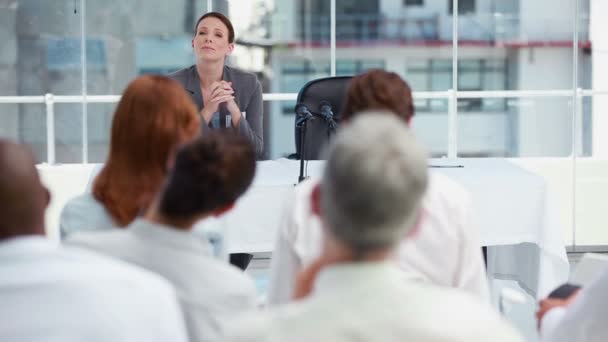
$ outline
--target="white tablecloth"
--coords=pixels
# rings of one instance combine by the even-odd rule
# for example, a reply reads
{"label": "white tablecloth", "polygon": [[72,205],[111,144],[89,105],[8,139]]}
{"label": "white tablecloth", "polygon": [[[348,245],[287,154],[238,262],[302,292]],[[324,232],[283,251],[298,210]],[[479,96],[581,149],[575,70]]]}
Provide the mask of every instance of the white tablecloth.
{"label": "white tablecloth", "polygon": [[[544,296],[556,286],[568,279],[569,267],[556,210],[553,206],[544,179],[519,167],[505,159],[482,158],[478,159],[432,159],[429,164],[446,166],[463,165],[457,168],[432,168],[431,172],[443,173],[469,190],[473,197],[476,225],[480,227],[482,243],[488,247],[488,272],[492,278],[515,280],[532,295],[538,297]],[[252,188],[239,200],[234,210],[221,219],[209,220],[196,229],[224,231],[224,247],[229,252],[271,252],[274,245],[279,219],[285,200],[297,182],[299,162],[291,160],[258,161],[258,167]],[[48,185],[55,196],[64,199],[69,196],[65,193],[66,184],[74,185],[76,178],[80,191],[75,192],[70,185],[71,197],[85,190],[83,183],[96,169],[90,165],[39,166],[43,179],[49,180]],[[321,174],[323,163],[312,161],[308,163],[308,174],[315,177]],[[54,214],[49,226],[56,227],[58,218]],[[54,203],[54,210],[58,212],[60,204]],[[81,176],[75,176],[76,169],[81,169]]]}

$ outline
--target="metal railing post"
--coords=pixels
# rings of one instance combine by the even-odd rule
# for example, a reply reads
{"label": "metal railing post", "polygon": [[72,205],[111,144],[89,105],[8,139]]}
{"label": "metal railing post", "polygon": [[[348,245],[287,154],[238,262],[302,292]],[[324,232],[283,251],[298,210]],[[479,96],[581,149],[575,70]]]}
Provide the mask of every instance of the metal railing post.
{"label": "metal railing post", "polygon": [[55,164],[55,144],[54,105],[54,95],[50,93],[46,93],[44,99],[46,107],[46,114],[47,148],[47,164]]}
{"label": "metal railing post", "polygon": [[582,156],[584,151],[583,142],[584,138],[583,121],[583,90],[580,88],[576,88],[576,97],[575,106],[576,106],[574,114],[575,115],[575,119],[573,123],[575,125],[573,132],[574,136],[572,137],[576,143],[574,147],[574,150],[577,156]]}
{"label": "metal railing post", "polygon": [[458,129],[457,112],[458,110],[457,105],[457,101],[456,92],[451,88],[448,92],[448,158],[457,158],[458,150]]}

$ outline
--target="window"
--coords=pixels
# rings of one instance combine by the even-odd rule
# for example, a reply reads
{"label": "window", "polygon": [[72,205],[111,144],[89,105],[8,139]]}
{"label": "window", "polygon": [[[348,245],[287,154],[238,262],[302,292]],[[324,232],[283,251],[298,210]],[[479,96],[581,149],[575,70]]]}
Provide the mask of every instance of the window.
{"label": "window", "polygon": [[422,0],[404,0],[404,6],[422,6],[424,5],[424,1]]}
{"label": "window", "polygon": [[[507,61],[502,59],[461,59],[458,63],[458,90],[467,91],[498,90],[507,89]],[[409,60],[405,77],[414,91],[443,91],[452,88],[452,69],[451,60]],[[459,109],[466,112],[477,111],[502,111],[507,107],[504,100],[483,101],[483,99],[464,99],[459,101],[460,105]],[[434,101],[419,101],[417,110],[433,112],[447,110],[441,106],[433,106]]]}
{"label": "window", "polygon": [[[47,67],[49,71],[62,71],[73,70],[80,71],[81,67],[81,41],[77,38],[55,38],[47,40],[46,59]],[[94,70],[104,70],[106,67],[106,49],[103,41],[99,39],[86,39],[87,68]]]}
{"label": "window", "polygon": [[[281,90],[288,92],[297,92],[309,81],[317,78],[326,77],[330,74],[330,68],[329,61],[319,61],[313,62],[307,60],[298,62],[295,61],[284,63],[281,72]],[[350,76],[359,74],[369,69],[378,68],[384,68],[384,61],[380,60],[336,60],[336,76]],[[282,112],[289,115],[293,114],[294,103],[288,102],[284,102],[282,108]]]}
{"label": "window", "polygon": [[[458,15],[474,13],[475,11],[475,0],[459,0],[458,3]],[[448,0],[449,12],[448,14],[452,15],[453,13],[453,2],[452,0]]]}

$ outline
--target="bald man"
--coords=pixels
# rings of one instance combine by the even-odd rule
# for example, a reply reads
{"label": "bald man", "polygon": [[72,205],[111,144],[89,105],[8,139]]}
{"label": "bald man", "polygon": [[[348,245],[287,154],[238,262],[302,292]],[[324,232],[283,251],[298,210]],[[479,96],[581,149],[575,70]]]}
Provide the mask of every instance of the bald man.
{"label": "bald man", "polygon": [[61,247],[45,238],[44,214],[50,198],[48,190],[41,184],[32,154],[22,146],[0,139],[0,293],[1,341],[187,341],[185,328],[173,288],[162,278],[146,271],[79,249]]}

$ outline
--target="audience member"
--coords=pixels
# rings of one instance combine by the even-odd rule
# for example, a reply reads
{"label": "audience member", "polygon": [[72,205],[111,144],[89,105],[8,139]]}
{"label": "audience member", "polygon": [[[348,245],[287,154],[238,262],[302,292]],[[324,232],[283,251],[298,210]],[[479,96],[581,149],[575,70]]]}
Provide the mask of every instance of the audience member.
{"label": "audience member", "polygon": [[174,167],[161,191],[143,218],[137,219],[123,230],[78,233],[70,237],[66,242],[111,255],[158,273],[173,283],[180,299],[185,316],[191,342],[216,340],[220,322],[243,310],[252,309],[256,306],[256,292],[253,281],[236,268],[213,258],[211,248],[206,239],[199,238],[191,232],[193,225],[199,220],[214,216],[219,216],[231,209],[237,199],[251,184],[256,166],[254,149],[246,139],[237,135],[214,132],[208,134],[183,147],[177,154]]}
{"label": "audience member", "polygon": [[95,178],[92,193],[86,193],[69,201],[61,212],[60,227],[63,237],[77,230],[95,230],[126,226],[147,208],[155,194],[161,186],[171,162],[170,157],[177,146],[192,139],[199,134],[200,119],[190,97],[177,82],[166,77],[146,75],[133,80],[126,89],[114,113],[108,158],[101,171]]}
{"label": "audience member", "polygon": [[[478,229],[471,222],[472,205],[468,193],[460,186],[443,175],[431,172],[429,186],[422,202],[423,212],[420,232],[410,239],[404,240],[400,245],[396,259],[400,268],[438,285],[463,289],[489,302],[489,292]],[[293,294],[295,277],[300,270],[310,264],[320,252],[321,228],[319,219],[311,214],[309,200],[317,180],[307,180],[296,186],[295,197],[284,209],[276,243],[273,253],[268,298],[270,305],[288,301]],[[342,123],[345,127],[354,116],[365,115],[365,110],[384,110],[409,124],[414,114],[413,102],[410,88],[405,81],[395,73],[381,70],[371,70],[352,79],[347,92],[342,117]]]}
{"label": "audience member", "polygon": [[99,342],[132,341],[186,341],[187,337],[181,312],[173,289],[167,281],[156,275],[119,261],[115,261],[78,249],[59,246],[45,238],[44,214],[50,198],[49,193],[41,183],[35,167],[32,154],[24,148],[0,139],[0,248],[0,318],[0,341],[95,341]]}
{"label": "audience member", "polygon": [[608,268],[591,283],[580,290],[576,290],[570,295],[565,298],[548,298],[541,301],[537,315],[541,336],[543,342],[599,342],[608,340],[608,327],[605,323],[605,318],[608,313]]}
{"label": "audience member", "polygon": [[391,114],[370,112],[354,118],[350,124],[338,132],[330,149],[322,181],[314,186],[310,200],[312,213],[319,216],[322,223],[321,253],[300,276],[296,288],[300,300],[261,314],[250,315],[234,322],[225,332],[226,341],[465,341],[521,341],[520,337],[502,318],[480,299],[462,291],[419,282],[416,275],[400,269],[388,259],[404,238],[415,233],[417,222],[424,219],[422,198],[427,186],[427,157],[403,122]]}

